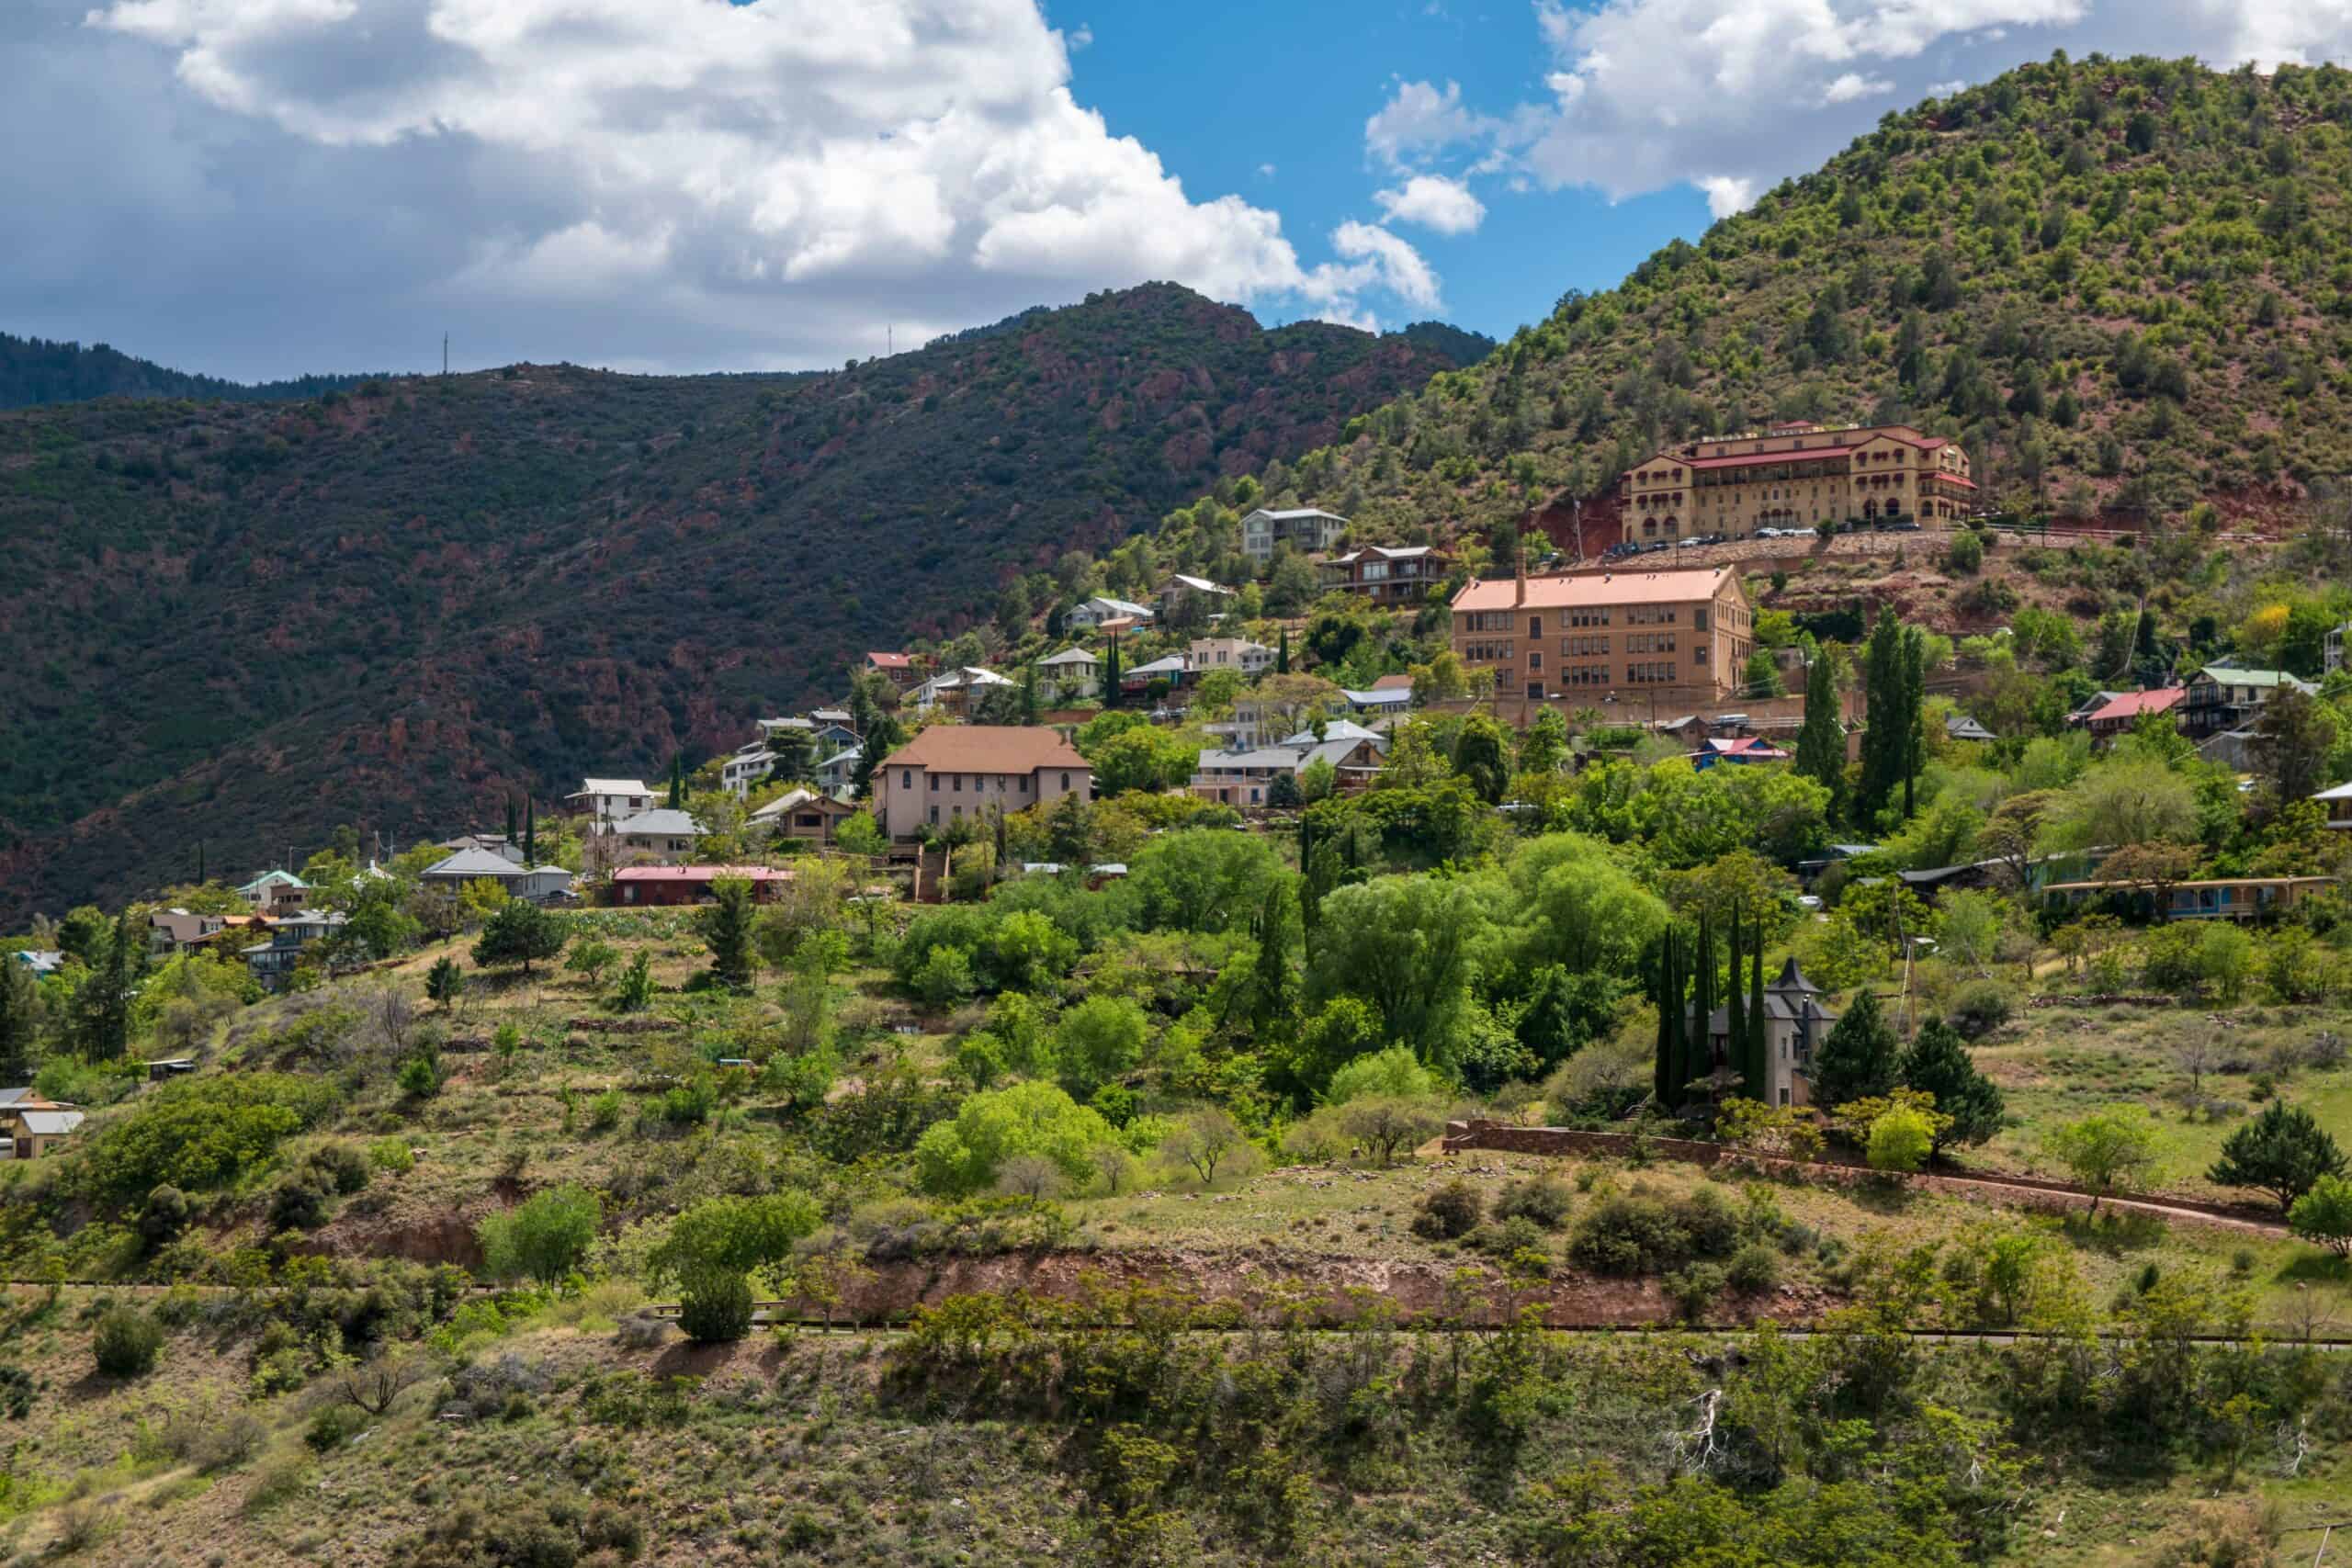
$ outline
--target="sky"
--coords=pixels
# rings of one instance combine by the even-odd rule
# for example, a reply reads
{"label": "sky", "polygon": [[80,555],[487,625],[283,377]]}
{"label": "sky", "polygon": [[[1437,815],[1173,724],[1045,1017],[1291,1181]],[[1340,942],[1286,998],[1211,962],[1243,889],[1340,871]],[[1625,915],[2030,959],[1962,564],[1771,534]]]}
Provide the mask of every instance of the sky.
{"label": "sky", "polygon": [[1740,209],[1782,177],[1805,173],[1887,114],[2061,50],[2199,57],[2219,66],[2352,60],[2352,0],[9,0],[0,10],[1,331],[98,342],[183,368],[243,378],[437,366],[444,331],[458,368],[535,359],[662,371],[821,367],[1107,288],[1170,278],[1277,322],[1312,317],[1383,329],[1436,317],[1501,336],[1544,315],[1566,288],[1607,288],[1657,246]]}

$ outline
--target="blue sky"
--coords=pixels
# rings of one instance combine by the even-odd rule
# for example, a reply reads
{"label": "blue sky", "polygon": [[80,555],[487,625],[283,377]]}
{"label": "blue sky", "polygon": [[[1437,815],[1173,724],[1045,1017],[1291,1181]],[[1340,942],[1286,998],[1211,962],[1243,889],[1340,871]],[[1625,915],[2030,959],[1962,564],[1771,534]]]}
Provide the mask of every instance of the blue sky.
{"label": "blue sky", "polygon": [[1433,315],[1500,335],[1544,314],[1566,288],[1606,288],[1649,253],[1817,164],[1882,117],[2061,49],[2278,63],[2352,57],[2352,0],[10,0],[0,85],[0,198],[12,244],[0,276],[0,330],[89,341],[233,378],[435,365],[445,330],[461,368],[536,358],[655,371],[814,367],[1149,278],[1173,279],[1276,321],[1311,316],[1383,328]]}
{"label": "blue sky", "polygon": [[[1359,7],[1199,0],[1197,4],[1053,8],[1057,24],[1088,28],[1091,40],[1072,55],[1077,92],[1102,112],[1112,132],[1141,138],[1196,195],[1234,191],[1279,209],[1286,231],[1306,243],[1349,220],[1376,220],[1383,215],[1372,194],[1397,183],[1365,149],[1365,125],[1405,79],[1458,83],[1466,101],[1510,105],[1542,98],[1549,69],[1532,6],[1454,8],[1379,0]],[[1479,230],[1464,236],[1416,231],[1412,242],[1441,276],[1444,318],[1498,337],[1546,314],[1566,288],[1607,288],[1673,237],[1696,238],[1712,220],[1703,194],[1685,186],[1615,203],[1589,187],[1491,197]],[[1259,313],[1269,321],[1311,311],[1278,304]],[[1396,325],[1418,312],[1395,305],[1381,312]]]}

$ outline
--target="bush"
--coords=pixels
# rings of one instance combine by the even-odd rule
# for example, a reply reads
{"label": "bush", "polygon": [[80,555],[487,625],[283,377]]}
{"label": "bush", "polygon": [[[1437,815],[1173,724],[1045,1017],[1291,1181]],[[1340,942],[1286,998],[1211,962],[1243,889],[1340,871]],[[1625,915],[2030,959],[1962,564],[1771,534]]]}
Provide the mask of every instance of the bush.
{"label": "bush", "polygon": [[479,1229],[488,1271],[501,1279],[528,1278],[548,1285],[560,1281],[577,1267],[596,1236],[603,1214],[597,1195],[578,1186],[568,1185],[539,1192],[511,1211],[484,1218]]}
{"label": "bush", "polygon": [[691,1341],[707,1344],[740,1340],[748,1335],[752,1325],[753,1299],[748,1278],[740,1271],[720,1268],[699,1269],[687,1279],[681,1299],[679,1325]]}
{"label": "bush", "polygon": [[436,1063],[426,1055],[419,1055],[409,1058],[401,1064],[396,1074],[396,1084],[403,1094],[414,1099],[426,1099],[437,1095],[442,1086],[441,1076]]}
{"label": "bush", "polygon": [[93,1351],[97,1371],[108,1376],[124,1377],[142,1375],[153,1370],[162,1348],[164,1336],[162,1328],[150,1315],[126,1305],[109,1308],[99,1319],[93,1336]]}
{"label": "bush", "polygon": [[1671,1202],[1645,1193],[1608,1196],[1588,1213],[1571,1235],[1567,1254],[1579,1265],[1597,1272],[1623,1275],[1657,1272],[1679,1267],[1692,1258],[1721,1257],[1730,1252],[1739,1240],[1739,1220],[1728,1201],[1711,1188],[1702,1188],[1689,1198]]}
{"label": "bush", "polygon": [[312,1450],[323,1454],[340,1447],[368,1426],[370,1417],[356,1405],[339,1403],[322,1406],[315,1412],[304,1433],[304,1441]]}
{"label": "bush", "polygon": [[364,1190],[371,1178],[372,1172],[368,1156],[353,1144],[337,1142],[323,1145],[311,1153],[304,1161],[305,1168],[319,1174],[323,1183],[336,1194],[348,1196]]}
{"label": "bush", "polygon": [[2010,988],[1996,979],[1981,978],[1963,983],[1954,990],[1946,1013],[1947,1021],[1966,1038],[1975,1039],[2007,1022],[2016,1013],[2016,997]]}
{"label": "bush", "polygon": [[1667,1293],[1683,1317],[1695,1323],[1723,1292],[1726,1282],[1725,1271],[1722,1267],[1709,1263],[1696,1263],[1681,1270],[1668,1274],[1661,1282]]}
{"label": "bush", "polygon": [[1507,1185],[1493,1205],[1493,1215],[1498,1220],[1522,1217],[1547,1231],[1559,1229],[1566,1221],[1573,1204],[1573,1194],[1566,1184],[1546,1173]]}
{"label": "bush", "polygon": [[1495,1258],[1507,1260],[1527,1254],[1545,1256],[1550,1239],[1544,1228],[1525,1215],[1512,1215],[1481,1226],[1470,1235],[1469,1244],[1480,1251]]}
{"label": "bush", "polygon": [[1452,1240],[1465,1235],[1477,1226],[1483,1215],[1484,1200],[1476,1189],[1457,1178],[1422,1197],[1410,1226],[1415,1235],[1432,1240]]}
{"label": "bush", "polygon": [[335,1090],[327,1079],[265,1072],[183,1079],[159,1086],[128,1113],[95,1133],[81,1152],[79,1176],[92,1194],[129,1203],[164,1183],[190,1192],[217,1189],[251,1171],[267,1168],[280,1145],[322,1117],[334,1105]]}
{"label": "bush", "polygon": [[601,1132],[609,1131],[617,1126],[622,1117],[624,1107],[623,1096],[617,1089],[608,1089],[591,1101],[589,1122],[592,1130]]}
{"label": "bush", "polygon": [[407,1139],[397,1135],[390,1135],[374,1141],[368,1147],[368,1159],[377,1168],[393,1174],[401,1174],[411,1170],[414,1163],[413,1151]]}
{"label": "bush", "polygon": [[191,1206],[181,1190],[168,1184],[160,1184],[150,1191],[141,1212],[138,1229],[142,1242],[151,1253],[167,1245],[184,1231],[191,1217]]}
{"label": "bush", "polygon": [[1759,1244],[1752,1243],[1738,1249],[1731,1258],[1726,1269],[1726,1279],[1733,1289],[1747,1294],[1761,1293],[1775,1289],[1780,1281],[1780,1267],[1777,1256],[1769,1248]]}
{"label": "bush", "polygon": [[306,1168],[284,1177],[273,1191],[268,1212],[268,1223],[271,1230],[311,1230],[325,1222],[331,1193],[316,1174]]}

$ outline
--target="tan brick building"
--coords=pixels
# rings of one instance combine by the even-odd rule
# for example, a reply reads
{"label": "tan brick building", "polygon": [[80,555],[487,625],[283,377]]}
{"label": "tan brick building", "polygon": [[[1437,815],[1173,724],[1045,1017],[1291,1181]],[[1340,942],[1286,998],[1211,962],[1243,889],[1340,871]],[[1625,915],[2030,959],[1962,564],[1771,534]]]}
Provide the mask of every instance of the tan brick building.
{"label": "tan brick building", "polygon": [[1091,798],[1091,764],[1057,732],[1052,728],[944,724],[928,727],[888,757],[871,774],[874,812],[891,839],[915,839],[928,827],[944,828],[956,819],[1013,813],[1074,794],[1082,801]]}
{"label": "tan brick building", "polygon": [[1660,452],[1630,470],[1619,483],[1625,538],[1637,541],[1715,535],[1735,538],[1751,536],[1761,527],[1812,528],[1825,522],[1865,526],[1886,520],[1934,522],[1961,518],[1976,508],[1967,454],[1954,443],[1900,425],[1829,428],[1809,423],[1777,425],[1761,435],[1697,440]]}
{"label": "tan brick building", "polygon": [[1653,694],[1704,703],[1738,690],[1754,644],[1753,615],[1737,571],[1728,566],[1651,571],[1590,571],[1470,582],[1453,600],[1452,647],[1468,668],[1494,671],[1498,698],[1560,699],[1579,706],[1599,705],[1607,697]]}

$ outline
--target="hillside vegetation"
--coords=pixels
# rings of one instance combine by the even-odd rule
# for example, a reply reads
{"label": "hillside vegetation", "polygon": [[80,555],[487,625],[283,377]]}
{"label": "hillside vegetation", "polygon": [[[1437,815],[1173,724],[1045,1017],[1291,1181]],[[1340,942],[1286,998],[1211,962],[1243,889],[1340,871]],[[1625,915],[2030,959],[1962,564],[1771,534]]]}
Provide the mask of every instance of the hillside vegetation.
{"label": "hillside vegetation", "polygon": [[367,378],[364,375],[310,375],[266,383],[248,384],[179,371],[121,353],[107,344],[54,341],[0,333],[0,410],[85,400],[100,398],[187,398],[217,400],[282,400],[313,397],[329,390],[347,389]]}
{"label": "hillside vegetation", "polygon": [[1676,241],[1609,291],[1568,296],[1483,361],[1369,416],[1271,486],[1279,498],[1330,506],[1384,539],[1440,520],[1490,529],[1556,503],[1609,493],[1619,472],[1666,443],[1787,419],[1908,421],[1964,442],[1988,500],[2066,512],[2161,515],[2207,498],[2243,511],[2352,472],[2352,75],[2335,67],[2219,74],[2192,62],[2056,58],[1887,119],[1816,173],[1782,185],[1692,244]]}
{"label": "hillside vegetation", "polygon": [[546,366],[455,378],[379,381],[295,404],[98,401],[0,417],[0,658],[20,674],[0,694],[0,923],[142,885],[207,843],[215,867],[277,858],[350,819],[402,839],[453,830],[511,792],[550,792],[592,769],[659,769],[673,752],[731,750],[752,716],[839,694],[844,665],[914,635],[948,636],[987,611],[999,578],[1125,536],[1207,484],[1330,441],[1349,419],[1454,363],[1412,341],[1310,322],[1263,332],[1249,315],[1170,286],[1146,286],[820,377],[640,378]]}

